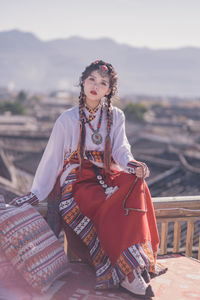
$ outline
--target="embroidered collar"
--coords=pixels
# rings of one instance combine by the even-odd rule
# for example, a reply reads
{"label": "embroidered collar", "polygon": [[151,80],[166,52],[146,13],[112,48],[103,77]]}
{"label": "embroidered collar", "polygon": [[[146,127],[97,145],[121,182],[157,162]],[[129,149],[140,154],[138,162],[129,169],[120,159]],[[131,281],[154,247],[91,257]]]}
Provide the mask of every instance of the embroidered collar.
{"label": "embroidered collar", "polygon": [[99,109],[101,105],[101,102],[98,104],[99,105],[94,108],[92,108],[88,107],[86,103],[85,102],[85,107],[87,111],[91,114],[95,114]]}

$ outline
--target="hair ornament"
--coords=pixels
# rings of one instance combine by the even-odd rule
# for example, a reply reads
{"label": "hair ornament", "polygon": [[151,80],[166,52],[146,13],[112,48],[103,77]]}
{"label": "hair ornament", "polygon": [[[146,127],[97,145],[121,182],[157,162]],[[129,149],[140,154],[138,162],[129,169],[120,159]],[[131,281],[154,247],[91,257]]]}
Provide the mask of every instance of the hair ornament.
{"label": "hair ornament", "polygon": [[99,68],[100,69],[105,72],[108,72],[108,67],[105,65],[100,65]]}
{"label": "hair ornament", "polygon": [[105,62],[101,60],[97,60],[92,63],[94,65],[99,65],[99,69],[104,72],[108,72],[111,68],[112,70],[112,65],[111,67],[110,63],[108,67]]}

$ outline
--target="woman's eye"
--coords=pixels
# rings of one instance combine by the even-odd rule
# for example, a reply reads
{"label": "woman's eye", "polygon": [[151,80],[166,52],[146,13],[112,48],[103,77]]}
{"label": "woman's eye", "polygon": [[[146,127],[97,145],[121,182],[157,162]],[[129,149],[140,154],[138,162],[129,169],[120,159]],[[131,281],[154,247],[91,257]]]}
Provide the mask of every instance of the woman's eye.
{"label": "woman's eye", "polygon": [[94,78],[90,77],[92,78],[89,78],[90,81],[94,81]]}
{"label": "woman's eye", "polygon": [[107,84],[104,82],[102,82],[102,85],[106,86]]}

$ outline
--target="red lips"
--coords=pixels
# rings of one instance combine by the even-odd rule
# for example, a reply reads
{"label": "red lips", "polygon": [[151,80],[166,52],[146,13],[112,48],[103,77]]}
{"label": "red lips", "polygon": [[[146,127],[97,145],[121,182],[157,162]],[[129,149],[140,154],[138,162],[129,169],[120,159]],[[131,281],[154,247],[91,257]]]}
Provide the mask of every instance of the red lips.
{"label": "red lips", "polygon": [[92,95],[97,95],[97,92],[93,90],[90,92]]}

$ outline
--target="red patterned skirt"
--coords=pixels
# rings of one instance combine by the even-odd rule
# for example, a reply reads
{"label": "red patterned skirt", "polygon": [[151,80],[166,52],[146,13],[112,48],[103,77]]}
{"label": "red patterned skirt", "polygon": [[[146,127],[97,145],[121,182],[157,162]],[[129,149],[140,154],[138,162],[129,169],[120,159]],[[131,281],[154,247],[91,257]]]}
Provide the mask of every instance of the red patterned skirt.
{"label": "red patterned skirt", "polygon": [[[107,186],[112,187],[119,187],[108,199],[104,189],[100,185],[93,168],[93,164],[88,161],[84,163],[80,176],[78,168],[71,171],[68,175],[62,187],[61,195],[61,199],[59,207],[63,220],[81,239],[87,247],[89,252],[92,263],[96,271],[97,283],[96,288],[107,288],[119,285],[126,275],[133,271],[134,267],[141,273],[145,269],[150,273],[152,277],[165,272],[166,268],[156,263],[156,256],[159,240],[155,216],[150,194],[146,182],[143,186],[143,180],[138,180],[133,190],[127,199],[126,203],[126,207],[141,209],[145,210],[145,199],[146,197],[146,204],[147,212],[137,211],[131,210],[127,216],[123,207],[123,200],[126,196],[132,185],[136,179],[135,175],[122,172],[115,173],[105,176],[103,169],[99,168],[99,172]],[[145,197],[144,193],[143,189],[145,189]]]}

